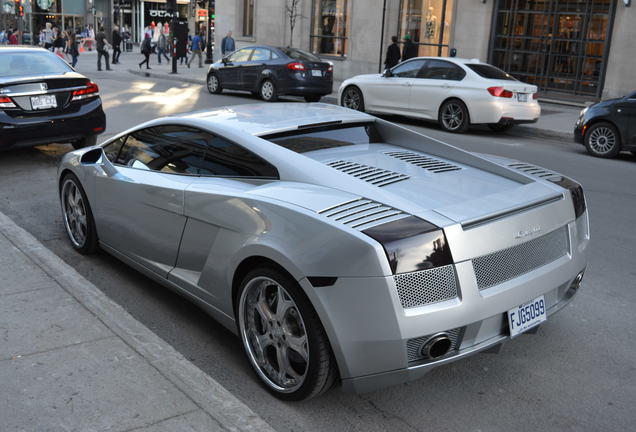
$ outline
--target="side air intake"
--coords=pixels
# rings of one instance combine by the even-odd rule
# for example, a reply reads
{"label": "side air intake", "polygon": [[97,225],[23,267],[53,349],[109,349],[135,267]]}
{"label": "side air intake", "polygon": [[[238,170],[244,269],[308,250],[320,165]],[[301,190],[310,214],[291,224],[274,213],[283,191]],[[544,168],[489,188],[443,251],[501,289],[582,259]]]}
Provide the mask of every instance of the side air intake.
{"label": "side air intake", "polygon": [[393,157],[435,173],[441,173],[450,171],[461,170],[462,168],[456,165],[431,157],[407,151],[392,151],[384,153],[389,156]]}
{"label": "side air intake", "polygon": [[380,187],[409,179],[409,176],[388,170],[348,161],[339,160],[326,164],[329,166],[359,179]]}
{"label": "side air intake", "polygon": [[361,231],[381,223],[389,222],[401,219],[410,215],[399,210],[365,198],[357,198],[357,199],[345,202],[320,211],[318,213],[335,220],[343,224]]}
{"label": "side air intake", "polygon": [[556,173],[546,169],[531,164],[520,162],[516,162],[508,164],[508,168],[509,167],[533,176],[548,180],[555,178],[561,178],[562,176]]}

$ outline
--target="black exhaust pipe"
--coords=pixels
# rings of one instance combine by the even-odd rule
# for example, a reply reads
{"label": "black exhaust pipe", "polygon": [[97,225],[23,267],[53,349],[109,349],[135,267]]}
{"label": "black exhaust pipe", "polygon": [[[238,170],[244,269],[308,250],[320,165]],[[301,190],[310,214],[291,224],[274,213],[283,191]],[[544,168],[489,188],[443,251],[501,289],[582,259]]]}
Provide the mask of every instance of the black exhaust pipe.
{"label": "black exhaust pipe", "polygon": [[436,359],[442,357],[447,354],[451,350],[452,342],[447,333],[439,333],[429,338],[423,346],[421,351],[422,355],[428,358],[432,359]]}

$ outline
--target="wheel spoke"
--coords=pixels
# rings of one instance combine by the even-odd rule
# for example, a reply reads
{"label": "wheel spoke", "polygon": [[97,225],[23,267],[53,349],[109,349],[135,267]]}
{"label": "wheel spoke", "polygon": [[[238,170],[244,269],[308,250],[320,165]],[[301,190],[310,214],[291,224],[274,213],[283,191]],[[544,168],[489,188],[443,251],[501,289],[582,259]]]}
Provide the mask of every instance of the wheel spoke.
{"label": "wheel spoke", "polygon": [[287,334],[286,339],[289,348],[299,354],[305,362],[308,362],[309,356],[307,349],[307,339],[306,335],[301,336],[299,337]]}
{"label": "wheel spoke", "polygon": [[279,322],[283,321],[288,310],[293,306],[293,301],[286,299],[286,295],[282,287],[278,285],[277,296],[277,303],[275,317]]}

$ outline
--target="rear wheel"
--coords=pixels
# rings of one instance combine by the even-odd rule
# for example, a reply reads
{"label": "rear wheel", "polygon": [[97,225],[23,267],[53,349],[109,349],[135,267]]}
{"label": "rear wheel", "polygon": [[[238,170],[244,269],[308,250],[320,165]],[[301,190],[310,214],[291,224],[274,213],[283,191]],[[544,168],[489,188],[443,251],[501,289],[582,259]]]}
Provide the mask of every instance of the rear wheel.
{"label": "rear wheel", "polygon": [[252,270],[244,279],[240,288],[237,309],[239,332],[248,358],[255,372],[268,391],[283,400],[301,400],[310,398],[329,390],[335,382],[337,377],[336,364],[325,332],[315,311],[295,280],[277,269],[265,267]]}
{"label": "rear wheel", "polygon": [[503,132],[509,130],[514,125],[510,123],[491,123],[487,125],[492,131],[497,132]]}
{"label": "rear wheel", "polygon": [[363,95],[359,88],[355,86],[348,86],[344,91],[341,101],[341,105],[351,109],[360,111],[364,111],[364,100]]}
{"label": "rear wheel", "polygon": [[262,99],[267,102],[275,102],[278,98],[276,87],[274,83],[269,79],[267,79],[262,81],[260,88],[260,94]]}
{"label": "rear wheel", "polygon": [[218,94],[222,92],[222,88],[220,82],[220,81],[216,73],[210,73],[207,78],[207,88],[210,93],[214,94]]}
{"label": "rear wheel", "polygon": [[319,102],[321,98],[321,96],[319,95],[307,95],[305,96],[304,97],[305,101],[309,103],[314,102]]}
{"label": "rear wheel", "polygon": [[465,132],[470,124],[469,115],[467,108],[463,102],[457,99],[452,99],[443,103],[439,112],[439,125],[445,130],[450,132],[461,133]]}
{"label": "rear wheel", "polygon": [[613,158],[617,156],[621,147],[619,134],[615,127],[611,124],[606,122],[600,122],[591,126],[585,135],[584,140],[587,151],[594,156],[604,158]]}
{"label": "rear wheel", "polygon": [[92,146],[96,145],[97,141],[97,137],[96,135],[92,135],[83,138],[79,140],[72,143],[70,144],[75,148],[73,149],[78,149]]}
{"label": "rear wheel", "polygon": [[60,193],[63,217],[65,228],[68,236],[74,249],[83,254],[89,254],[95,252],[97,248],[97,234],[91,208],[85,193],[77,177],[73,174],[69,173],[62,178]]}

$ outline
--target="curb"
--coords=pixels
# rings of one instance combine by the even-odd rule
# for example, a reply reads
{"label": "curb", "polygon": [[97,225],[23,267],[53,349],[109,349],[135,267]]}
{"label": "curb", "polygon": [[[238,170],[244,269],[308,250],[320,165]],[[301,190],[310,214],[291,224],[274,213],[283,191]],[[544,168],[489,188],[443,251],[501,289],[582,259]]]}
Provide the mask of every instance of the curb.
{"label": "curb", "polygon": [[177,351],[129,314],[120,306],[108,298],[96,287],[60,258],[43,245],[29,233],[14,223],[8,216],[0,211],[0,232],[67,292],[100,320],[103,324],[124,341],[162,375],[216,421],[226,431],[241,432],[245,431],[264,432],[274,432],[273,428],[221,385],[185,358]]}

